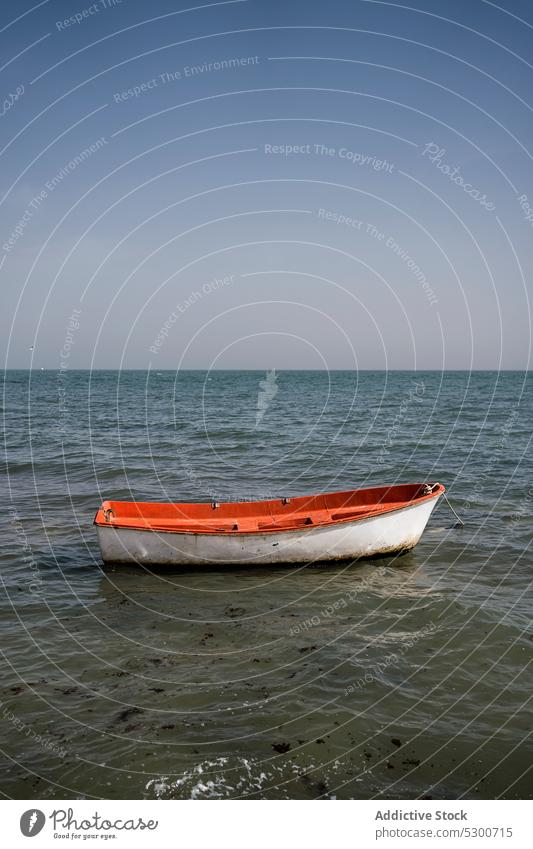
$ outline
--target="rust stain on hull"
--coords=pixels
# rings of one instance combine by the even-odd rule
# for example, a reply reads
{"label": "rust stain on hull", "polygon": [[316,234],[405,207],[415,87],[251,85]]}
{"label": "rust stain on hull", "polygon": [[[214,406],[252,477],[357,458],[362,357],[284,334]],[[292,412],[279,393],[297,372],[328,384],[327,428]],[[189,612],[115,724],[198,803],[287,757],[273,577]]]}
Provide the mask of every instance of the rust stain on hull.
{"label": "rust stain on hull", "polygon": [[327,555],[318,559],[287,558],[279,561],[269,561],[264,557],[248,563],[241,561],[226,562],[222,561],[207,562],[200,559],[196,562],[187,562],[180,563],[172,559],[165,561],[144,563],[140,560],[135,561],[129,556],[104,562],[107,566],[120,565],[137,566],[144,569],[148,564],[152,568],[162,568],[195,569],[199,568],[208,569],[249,568],[250,565],[260,567],[270,566],[275,567],[291,567],[297,564],[310,567],[318,566],[334,563],[344,563],[376,560],[393,556],[402,556],[411,552],[419,540],[408,542],[399,546],[385,547],[369,553],[334,555]]}

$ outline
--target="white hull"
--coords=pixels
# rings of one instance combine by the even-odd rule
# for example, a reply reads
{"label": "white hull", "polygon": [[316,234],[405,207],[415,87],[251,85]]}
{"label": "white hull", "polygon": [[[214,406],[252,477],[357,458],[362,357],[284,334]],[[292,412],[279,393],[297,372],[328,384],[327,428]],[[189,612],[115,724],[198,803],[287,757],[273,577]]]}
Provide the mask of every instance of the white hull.
{"label": "white hull", "polygon": [[145,565],[191,565],[196,566],[254,564],[307,563],[354,559],[406,551],[416,545],[438,500],[437,497],[372,517],[304,530],[285,530],[281,532],[217,534],[145,530],[98,525],[97,529],[103,561],[107,563],[123,563]]}

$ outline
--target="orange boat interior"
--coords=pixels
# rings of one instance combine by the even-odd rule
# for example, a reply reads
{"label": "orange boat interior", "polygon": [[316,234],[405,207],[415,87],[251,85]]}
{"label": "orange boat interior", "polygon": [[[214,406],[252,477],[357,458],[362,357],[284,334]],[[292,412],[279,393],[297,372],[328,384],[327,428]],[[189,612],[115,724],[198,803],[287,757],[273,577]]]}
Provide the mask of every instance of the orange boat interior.
{"label": "orange boat interior", "polygon": [[415,483],[380,487],[264,501],[212,503],[173,503],[105,501],[95,516],[95,525],[178,533],[262,533],[272,531],[295,530],[335,524],[369,517],[404,508],[412,504],[434,498],[444,492],[444,487],[440,484]]}

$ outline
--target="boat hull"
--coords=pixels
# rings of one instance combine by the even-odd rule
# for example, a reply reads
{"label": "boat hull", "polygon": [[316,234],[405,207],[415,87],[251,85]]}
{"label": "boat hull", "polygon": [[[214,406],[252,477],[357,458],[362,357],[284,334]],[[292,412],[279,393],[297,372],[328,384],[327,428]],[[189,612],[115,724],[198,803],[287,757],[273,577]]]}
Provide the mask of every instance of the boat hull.
{"label": "boat hull", "polygon": [[170,566],[186,566],[204,567],[218,565],[317,563],[342,560],[351,560],[408,551],[416,545],[439,498],[439,494],[432,498],[375,516],[304,530],[285,530],[277,532],[220,535],[216,534],[192,533],[115,527],[111,525],[96,525],[103,561],[107,563]]}

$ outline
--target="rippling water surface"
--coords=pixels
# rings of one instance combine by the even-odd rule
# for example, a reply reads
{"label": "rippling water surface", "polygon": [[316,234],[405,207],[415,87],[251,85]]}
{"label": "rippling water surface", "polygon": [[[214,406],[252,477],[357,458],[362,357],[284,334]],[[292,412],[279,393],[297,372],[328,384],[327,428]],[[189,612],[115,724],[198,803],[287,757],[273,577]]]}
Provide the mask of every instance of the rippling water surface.
{"label": "rippling water surface", "polygon": [[[0,699],[1,785],[5,794],[17,798],[208,798],[531,797],[531,539],[533,499],[530,444],[532,415],[531,376],[520,373],[224,372],[10,372],[5,379],[3,406],[8,478],[2,522],[1,675]],[[151,571],[135,568],[102,568],[92,522],[101,498],[153,500],[237,500],[350,488],[385,482],[442,481],[465,524],[462,530],[441,500],[418,547],[404,557],[330,566]]]}

